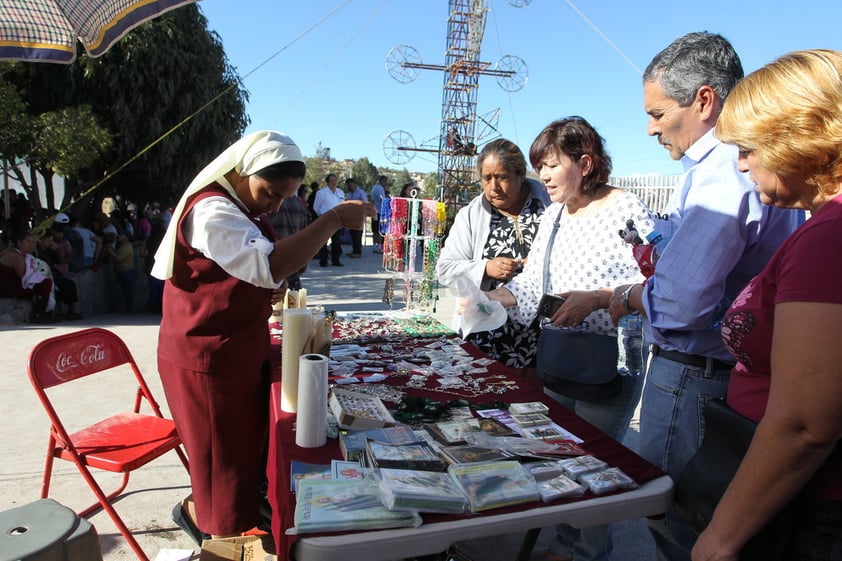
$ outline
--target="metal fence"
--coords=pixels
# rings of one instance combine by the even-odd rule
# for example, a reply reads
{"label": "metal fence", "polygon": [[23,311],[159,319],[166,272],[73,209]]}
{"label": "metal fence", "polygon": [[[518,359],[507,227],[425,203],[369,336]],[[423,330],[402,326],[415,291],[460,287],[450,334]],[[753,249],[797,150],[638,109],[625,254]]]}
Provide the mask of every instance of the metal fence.
{"label": "metal fence", "polygon": [[[644,175],[640,176],[609,177],[608,184],[612,186],[627,190],[639,196],[651,210],[658,214],[664,214],[674,188],[679,182],[681,175]],[[481,192],[481,188],[475,187],[474,192],[466,189],[459,193],[459,196],[446,201],[448,212],[448,231],[457,212],[471,200],[477,194]],[[529,174],[527,176],[538,181],[537,176]]]}
{"label": "metal fence", "polygon": [[625,189],[635,194],[641,198],[653,212],[660,214],[664,213],[668,202],[674,188],[680,179],[681,175],[648,175],[643,176],[613,177],[609,178],[608,184],[617,187]]}

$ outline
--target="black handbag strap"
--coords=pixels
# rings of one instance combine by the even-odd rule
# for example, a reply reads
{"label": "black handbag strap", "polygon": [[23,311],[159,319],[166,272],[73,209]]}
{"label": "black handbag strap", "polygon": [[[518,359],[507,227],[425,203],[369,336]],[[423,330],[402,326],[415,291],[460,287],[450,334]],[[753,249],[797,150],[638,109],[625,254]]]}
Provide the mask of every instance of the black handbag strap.
{"label": "black handbag strap", "polygon": [[553,246],[560,223],[560,219],[564,209],[564,205],[563,204],[560,211],[555,219],[550,237],[548,241],[547,248],[544,259],[543,280],[543,293],[548,295],[550,286],[549,279],[549,267],[551,256]]}

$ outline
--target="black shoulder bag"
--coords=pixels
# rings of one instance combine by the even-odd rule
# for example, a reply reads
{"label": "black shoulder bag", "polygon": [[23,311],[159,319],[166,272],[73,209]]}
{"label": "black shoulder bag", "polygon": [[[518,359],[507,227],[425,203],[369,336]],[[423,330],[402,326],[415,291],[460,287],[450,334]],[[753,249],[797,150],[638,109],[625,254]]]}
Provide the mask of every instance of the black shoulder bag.
{"label": "black shoulder bag", "polygon": [[[576,329],[549,327],[543,327],[540,335],[537,352],[537,373],[539,378],[546,387],[559,394],[579,400],[591,402],[604,402],[618,395],[622,389],[622,379],[617,372],[618,352],[617,338],[607,335],[589,333]],[[563,211],[563,207],[554,223],[544,259],[544,294],[549,292],[549,266],[552,249],[559,226],[559,222]]]}

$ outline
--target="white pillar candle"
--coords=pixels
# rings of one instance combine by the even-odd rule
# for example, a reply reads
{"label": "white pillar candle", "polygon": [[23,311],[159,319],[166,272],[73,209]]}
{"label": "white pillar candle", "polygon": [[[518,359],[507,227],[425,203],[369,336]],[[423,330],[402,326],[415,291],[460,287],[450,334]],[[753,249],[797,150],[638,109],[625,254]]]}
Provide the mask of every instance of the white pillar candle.
{"label": "white pillar candle", "polygon": [[283,313],[283,329],[281,351],[281,409],[285,412],[296,412],[298,392],[298,376],[299,358],[304,352],[304,347],[311,335],[312,318],[309,311],[300,309],[285,309]]}

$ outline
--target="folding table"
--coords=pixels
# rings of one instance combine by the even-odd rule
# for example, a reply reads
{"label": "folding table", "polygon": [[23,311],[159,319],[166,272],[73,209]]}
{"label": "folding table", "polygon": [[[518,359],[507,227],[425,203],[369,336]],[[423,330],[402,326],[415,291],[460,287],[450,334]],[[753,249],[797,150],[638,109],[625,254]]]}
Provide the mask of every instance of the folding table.
{"label": "folding table", "polygon": [[[518,387],[501,395],[487,394],[472,400],[481,403],[494,399],[510,402],[541,401],[548,405],[551,419],[584,440],[582,446],[614,467],[619,467],[640,485],[636,488],[599,496],[588,493],[577,499],[566,499],[549,503],[533,503],[487,511],[479,515],[459,516],[423,513],[424,523],[419,527],[323,534],[286,535],[286,530],[293,526],[295,496],[290,491],[290,463],[292,459],[315,464],[329,464],[332,459],[342,459],[337,439],[330,439],[324,447],[307,449],[296,446],[293,428],[295,414],[281,412],[279,368],[271,387],[269,462],[268,468],[269,488],[268,498],[274,510],[272,528],[278,551],[278,560],[293,559],[300,561],[343,561],[363,558],[369,561],[386,561],[444,552],[453,544],[462,541],[523,531],[526,537],[522,553],[527,557],[539,529],[561,523],[581,527],[662,514],[668,509],[672,499],[672,480],[659,469],[545,395],[536,383],[521,378],[517,372],[495,361],[489,368],[489,375],[504,375]],[[404,388],[407,395],[428,397],[441,402],[465,396],[447,395],[428,387],[423,389]],[[406,340],[394,346],[404,348],[430,341],[407,335]],[[476,358],[487,356],[474,346],[465,342],[462,347]],[[401,378],[384,382],[401,386]]]}

